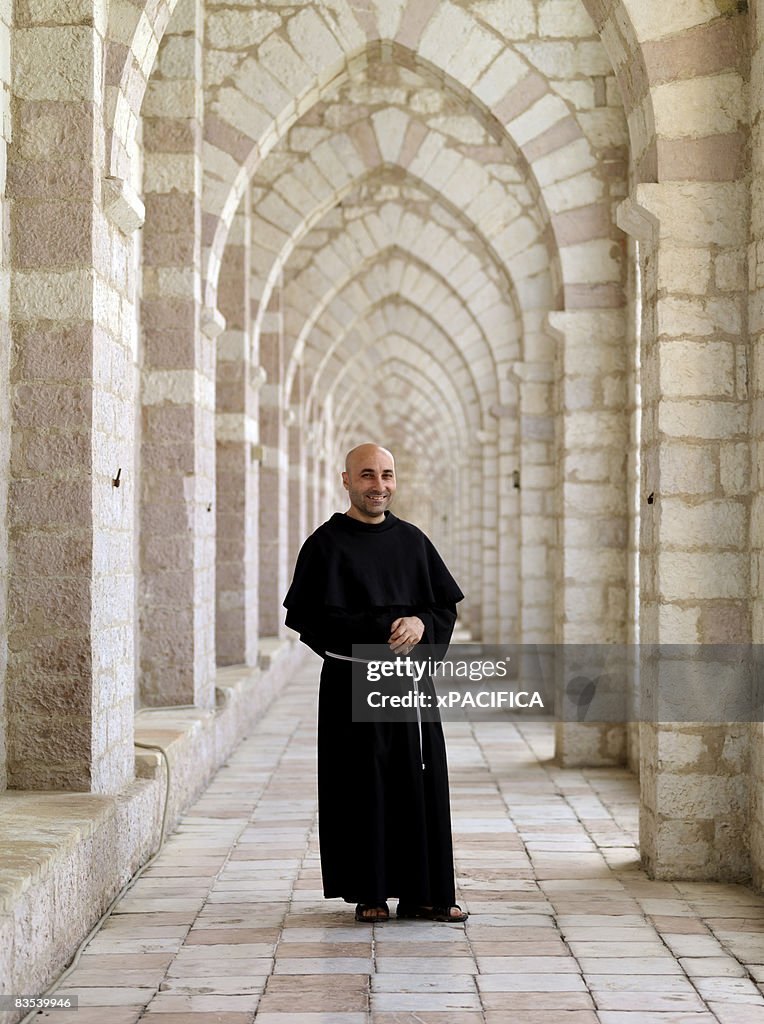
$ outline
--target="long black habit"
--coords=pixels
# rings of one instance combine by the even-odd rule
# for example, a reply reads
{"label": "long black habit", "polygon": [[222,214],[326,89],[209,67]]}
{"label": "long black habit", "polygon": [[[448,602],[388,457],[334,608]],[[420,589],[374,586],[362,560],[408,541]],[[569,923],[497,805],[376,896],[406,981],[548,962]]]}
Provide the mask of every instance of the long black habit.
{"label": "long black habit", "polygon": [[[302,640],[324,658],[319,691],[318,738],[318,785],[320,854],[325,898],[340,897],[348,902],[374,904],[392,897],[417,906],[452,906],[455,896],[446,750],[440,720],[422,720],[422,752],[417,721],[352,722],[351,713],[352,663],[327,656],[326,651],[351,656],[353,644],[387,644],[392,622],[400,616],[417,615],[426,627],[420,644],[448,645],[456,618],[456,603],[464,597],[430,540],[419,529],[387,512],[384,522],[372,525],[337,512],[306,540],[298,556],[293,580],[285,600],[287,625],[300,633]],[[431,682],[425,677],[420,684],[431,690]]]}

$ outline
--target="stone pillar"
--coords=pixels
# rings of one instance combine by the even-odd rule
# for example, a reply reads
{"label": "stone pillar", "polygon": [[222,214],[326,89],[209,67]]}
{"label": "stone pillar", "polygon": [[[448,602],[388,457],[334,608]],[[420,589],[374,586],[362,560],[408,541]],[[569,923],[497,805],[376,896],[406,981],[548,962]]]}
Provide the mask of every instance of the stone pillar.
{"label": "stone pillar", "polygon": [[[97,169],[103,167],[103,5],[82,3],[76,8],[17,5],[12,68],[12,134],[7,183],[11,222],[10,277],[12,461],[8,501],[10,583],[8,605],[8,785],[13,788],[117,792],[133,777],[133,618],[134,414],[135,410],[132,239],[104,215],[108,194]],[[141,221],[137,203],[132,228]]]}
{"label": "stone pillar", "polygon": [[212,338],[222,325],[219,313],[200,309],[201,277],[201,6],[199,0],[180,0],[161,45],[144,102],[144,187],[146,210],[142,315],[142,381],[140,560],[140,644],[142,699],[148,705],[191,703],[209,707],[214,703],[215,518],[214,499],[215,445],[214,401],[215,387],[215,351]]}
{"label": "stone pillar", "polygon": [[554,638],[554,558],[556,546],[556,521],[554,503],[554,462],[553,365],[543,361],[527,361],[513,365],[512,374],[518,389],[520,417],[519,517],[520,521],[520,595],[519,624],[520,642],[525,645],[550,644]]}
{"label": "stone pillar", "polygon": [[[745,641],[749,635],[750,570],[747,549],[749,523],[747,365],[744,326],[744,277],[740,260],[747,227],[746,183],[683,182],[637,185],[635,200],[627,200],[619,210],[619,224],[640,240],[643,279],[642,366],[642,456],[643,478],[640,555],[642,648],[641,685],[660,699],[672,682],[663,659],[654,655],[666,644],[713,644]],[[720,710],[709,709],[708,721],[675,725],[655,719],[643,722],[640,734],[642,806],[640,837],[644,864],[653,877],[737,879],[747,874],[748,747],[746,727],[710,723]],[[722,672],[711,649],[705,652],[706,672]]]}
{"label": "stone pillar", "polygon": [[[748,316],[751,392],[751,477],[750,486],[752,498],[750,536],[752,577],[751,584],[751,639],[756,646],[764,643],[764,313],[764,217],[762,160],[764,156],[764,112],[758,91],[752,101],[750,134],[753,200],[751,210],[748,256],[749,312]],[[753,881],[757,888],[764,888],[764,722],[755,722],[750,726],[750,770],[751,788],[750,811],[750,852]],[[759,81],[764,71],[764,0],[756,0],[749,8],[752,53],[751,58],[751,81]]]}
{"label": "stone pillar", "polygon": [[289,510],[288,525],[287,576],[290,580],[301,544],[312,528],[308,527],[307,480],[308,476],[306,462],[307,449],[303,418],[303,388],[302,367],[297,370],[293,387],[292,402],[287,413],[288,425],[288,452],[289,466],[288,489],[288,506]]}
{"label": "stone pillar", "polygon": [[288,465],[283,405],[283,363],[284,357],[283,318],[281,307],[281,286],[273,288],[268,308],[261,316],[259,339],[259,357],[267,379],[260,392],[259,421],[263,460],[260,472],[259,501],[259,630],[261,636],[281,636],[284,631],[284,610],[282,604],[288,584],[287,574],[288,512]]}
{"label": "stone pillar", "polygon": [[[482,604],[484,559],[482,546],[483,538],[482,533],[483,511],[482,500],[470,502],[465,518],[467,545],[467,563],[470,567],[469,578],[460,586],[466,596],[465,606],[461,610],[462,624],[476,641],[483,639],[483,625]],[[466,492],[471,495],[482,495],[483,479],[482,446],[476,440],[468,449],[467,464],[464,478]]]}
{"label": "stone pillar", "polygon": [[[9,206],[6,196],[6,175],[8,146],[10,142],[11,120],[11,98],[10,61],[6,59],[0,71],[0,350],[0,507],[7,510],[10,467],[10,447],[11,431],[9,393],[10,355],[11,350],[9,276],[10,272]],[[5,693],[8,630],[7,613],[8,553],[8,532],[7,515],[0,517],[0,792],[7,787],[7,711]],[[0,52],[9,55],[11,47],[11,6],[0,12]]]}
{"label": "stone pillar", "polygon": [[496,527],[498,538],[497,560],[498,564],[496,642],[503,644],[515,644],[519,642],[519,611],[520,531],[519,515],[520,505],[519,478],[518,425],[516,395],[510,404],[503,404],[491,410],[498,422],[498,454],[496,467],[498,480]]}
{"label": "stone pillar", "polygon": [[482,486],[476,493],[482,495],[478,511],[480,519],[477,535],[479,539],[480,557],[482,565],[480,595],[480,635],[483,642],[491,643],[497,641],[497,603],[499,574],[497,517],[499,480],[497,471],[498,457],[497,435],[494,431],[478,431],[480,454],[479,462],[482,468]]}
{"label": "stone pillar", "polygon": [[219,308],[226,321],[226,329],[217,337],[216,443],[216,652],[218,665],[257,664],[258,634],[258,461],[253,456],[253,447],[258,446],[257,379],[251,370],[249,320],[250,304],[250,225],[248,190],[231,228],[223,258],[218,286]]}
{"label": "stone pillar", "polygon": [[[558,534],[558,565],[555,611],[555,642],[559,647],[560,685],[566,685],[565,654],[566,645],[619,645],[618,663],[625,665],[627,553],[628,522],[626,378],[625,317],[622,309],[551,312],[547,318],[557,340],[557,390],[558,406],[557,461],[559,517]],[[625,758],[626,722],[578,722],[563,718],[556,723],[556,758],[564,767],[618,764]],[[628,680],[623,676],[617,683],[625,688]],[[566,705],[560,699],[558,711]]]}

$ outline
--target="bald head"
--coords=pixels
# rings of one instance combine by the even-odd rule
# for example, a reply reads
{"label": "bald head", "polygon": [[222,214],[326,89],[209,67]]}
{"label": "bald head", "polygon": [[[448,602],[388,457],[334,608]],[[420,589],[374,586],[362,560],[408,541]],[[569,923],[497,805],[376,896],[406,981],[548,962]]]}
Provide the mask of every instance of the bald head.
{"label": "bald head", "polygon": [[386,456],[394,469],[394,459],[392,453],[388,450],[380,446],[373,443],[363,443],[353,448],[346,454],[345,461],[345,471],[352,477],[358,467],[370,458],[375,460],[379,455]]}
{"label": "bald head", "polygon": [[370,523],[378,523],[384,520],[384,516],[392,500],[396,487],[394,460],[390,451],[371,442],[357,446],[347,453],[345,464],[345,470],[342,474],[343,485],[348,492],[350,504],[347,514],[357,519]]}

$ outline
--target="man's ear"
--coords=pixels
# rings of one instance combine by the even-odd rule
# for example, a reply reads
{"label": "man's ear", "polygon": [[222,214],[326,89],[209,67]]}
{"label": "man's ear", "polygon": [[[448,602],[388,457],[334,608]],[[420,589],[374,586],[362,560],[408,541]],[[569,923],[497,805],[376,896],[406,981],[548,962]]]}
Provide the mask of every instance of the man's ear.
{"label": "man's ear", "polygon": [[347,471],[342,471],[342,482],[345,489],[349,489],[349,479]]}

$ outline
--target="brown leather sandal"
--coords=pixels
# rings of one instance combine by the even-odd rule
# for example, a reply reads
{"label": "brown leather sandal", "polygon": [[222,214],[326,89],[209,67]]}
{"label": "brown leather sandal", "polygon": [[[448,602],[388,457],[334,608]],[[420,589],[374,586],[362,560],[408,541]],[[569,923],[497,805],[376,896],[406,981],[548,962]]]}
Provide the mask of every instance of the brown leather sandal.
{"label": "brown leather sandal", "polygon": [[[459,905],[452,905],[448,907],[433,907],[411,906],[399,903],[397,908],[396,915],[398,919],[421,919],[439,922],[461,923],[467,920],[469,914],[463,911]],[[457,910],[456,914],[452,913]]]}
{"label": "brown leather sandal", "polygon": [[389,910],[387,903],[373,904],[358,903],[355,909],[355,921],[363,923],[372,924],[389,921]]}

